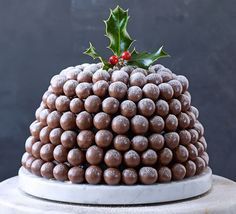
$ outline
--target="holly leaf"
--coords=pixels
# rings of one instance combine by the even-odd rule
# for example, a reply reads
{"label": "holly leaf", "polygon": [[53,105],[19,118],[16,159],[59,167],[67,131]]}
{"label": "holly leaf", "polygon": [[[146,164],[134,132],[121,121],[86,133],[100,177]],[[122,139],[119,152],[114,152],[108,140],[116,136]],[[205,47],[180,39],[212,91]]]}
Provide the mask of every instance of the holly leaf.
{"label": "holly leaf", "polygon": [[115,55],[119,56],[123,53],[121,52],[127,51],[133,42],[128,33],[127,30],[126,30],[129,18],[128,14],[128,10],[123,10],[121,7],[117,6],[114,10],[110,10],[110,14],[109,18],[105,21],[106,31],[105,37],[106,36],[109,38],[110,42],[108,48],[112,50]]}
{"label": "holly leaf", "polygon": [[164,50],[163,52],[163,45],[159,50],[154,53],[142,52],[138,52],[134,49],[133,53],[132,51],[131,59],[126,63],[129,65],[137,66],[142,68],[146,69],[157,60],[160,58],[166,57],[170,57],[169,56]]}
{"label": "holly leaf", "polygon": [[103,64],[103,69],[108,70],[111,66],[106,60],[97,53],[95,48],[92,44],[90,41],[89,45],[89,49],[88,47],[84,53],[85,54],[90,56],[94,59],[99,59]]}

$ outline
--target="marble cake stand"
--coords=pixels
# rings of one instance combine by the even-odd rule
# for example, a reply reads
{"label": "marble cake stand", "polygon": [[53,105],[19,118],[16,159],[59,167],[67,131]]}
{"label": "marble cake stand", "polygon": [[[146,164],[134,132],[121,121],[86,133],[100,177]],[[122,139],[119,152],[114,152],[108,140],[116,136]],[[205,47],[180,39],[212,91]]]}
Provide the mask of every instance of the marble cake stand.
{"label": "marble cake stand", "polygon": [[117,186],[99,185],[78,184],[74,184],[41,178],[30,173],[22,167],[19,171],[19,188],[30,195],[35,196],[39,198],[61,202],[97,205],[125,205],[144,204],[168,202],[181,200],[201,195],[209,190],[212,185],[212,172],[210,168],[207,168],[201,175],[186,179],[182,181],[172,182],[164,184],[144,185],[136,185],[132,186],[122,185]]}

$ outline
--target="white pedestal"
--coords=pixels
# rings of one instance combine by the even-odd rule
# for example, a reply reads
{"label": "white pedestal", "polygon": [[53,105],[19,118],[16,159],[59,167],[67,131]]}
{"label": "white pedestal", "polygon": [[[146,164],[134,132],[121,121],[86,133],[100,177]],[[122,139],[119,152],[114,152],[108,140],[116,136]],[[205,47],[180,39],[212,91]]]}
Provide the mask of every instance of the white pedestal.
{"label": "white pedestal", "polygon": [[133,214],[184,214],[206,214],[204,213],[213,214],[232,214],[236,213],[236,183],[230,180],[217,176],[213,176],[213,186],[211,190],[204,195],[187,200],[176,202],[159,204],[132,206],[102,206],[80,205],[62,203],[44,200],[33,197],[24,193],[18,189],[18,177],[14,177],[0,183],[0,214],[40,214],[44,213],[51,214]]}

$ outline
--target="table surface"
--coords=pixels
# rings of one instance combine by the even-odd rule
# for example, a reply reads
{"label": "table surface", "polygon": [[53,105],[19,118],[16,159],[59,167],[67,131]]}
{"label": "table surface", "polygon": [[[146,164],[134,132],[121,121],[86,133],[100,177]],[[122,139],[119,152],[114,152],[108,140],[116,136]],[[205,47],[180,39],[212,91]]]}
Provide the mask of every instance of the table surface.
{"label": "table surface", "polygon": [[196,214],[211,213],[218,214],[222,213],[227,214],[236,213],[236,183],[232,181],[222,177],[214,175],[213,178],[213,186],[210,191],[202,196],[177,202],[147,205],[131,206],[95,206],[81,205],[61,203],[39,199],[26,194],[18,189],[18,177],[14,177],[0,183],[0,213],[9,214],[40,214],[44,213],[51,214],[125,214],[133,214],[131,213],[140,214],[159,214],[163,213],[168,214],[185,214],[189,213]]}

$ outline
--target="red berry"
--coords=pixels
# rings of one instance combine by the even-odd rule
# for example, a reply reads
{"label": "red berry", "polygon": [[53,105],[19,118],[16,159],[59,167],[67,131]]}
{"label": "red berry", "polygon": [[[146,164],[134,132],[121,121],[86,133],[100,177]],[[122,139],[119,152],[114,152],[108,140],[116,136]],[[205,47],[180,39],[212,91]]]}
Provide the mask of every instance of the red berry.
{"label": "red berry", "polygon": [[119,62],[119,60],[118,56],[114,55],[110,57],[109,60],[110,64],[115,65]]}
{"label": "red berry", "polygon": [[125,60],[130,60],[131,57],[131,53],[128,51],[126,51],[122,53],[122,58]]}

